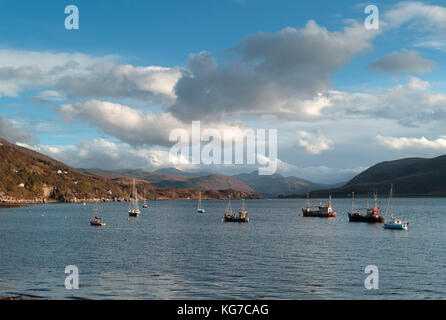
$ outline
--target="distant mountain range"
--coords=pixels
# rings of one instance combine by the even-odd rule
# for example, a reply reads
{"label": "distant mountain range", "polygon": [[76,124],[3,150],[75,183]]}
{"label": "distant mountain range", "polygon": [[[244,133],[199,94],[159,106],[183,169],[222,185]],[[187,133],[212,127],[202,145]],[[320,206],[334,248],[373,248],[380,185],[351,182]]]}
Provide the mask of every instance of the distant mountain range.
{"label": "distant mountain range", "polygon": [[187,172],[179,170],[175,168],[167,168],[151,172],[140,170],[125,170],[109,171],[97,169],[80,169],[81,171],[109,178],[128,177],[134,177],[148,182],[156,187],[179,189],[177,188],[185,188],[211,190],[232,189],[245,192],[260,194],[267,197],[276,197],[282,194],[288,194],[306,192],[330,186],[315,183],[296,177],[284,177],[278,174],[267,176],[258,175],[258,171],[228,176],[217,174],[212,174],[205,172]]}
{"label": "distant mountain range", "polygon": [[284,177],[278,173],[270,176],[258,175],[258,171],[253,172],[235,175],[233,177],[245,183],[257,192],[265,196],[272,197],[277,197],[278,195],[298,193],[302,193],[323,188],[324,187],[329,187],[323,185],[314,183],[300,178],[289,176],[291,177]]}
{"label": "distant mountain range", "polygon": [[[390,184],[394,184],[394,196],[446,196],[446,154],[432,159],[420,158],[409,158],[391,161],[387,161],[379,163],[360,173],[341,187],[314,191],[310,194],[315,197],[326,197],[329,191],[337,197],[350,196],[353,191],[357,195],[371,195],[375,189],[381,195],[387,195],[389,192]],[[287,197],[303,196],[303,194]]]}

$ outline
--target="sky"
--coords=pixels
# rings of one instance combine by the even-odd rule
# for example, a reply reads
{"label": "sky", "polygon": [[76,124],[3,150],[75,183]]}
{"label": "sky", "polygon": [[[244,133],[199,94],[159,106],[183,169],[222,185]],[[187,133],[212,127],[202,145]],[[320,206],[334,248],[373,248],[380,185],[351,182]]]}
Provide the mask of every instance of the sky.
{"label": "sky", "polygon": [[[46,154],[75,167],[108,169],[137,168],[149,170],[175,166],[184,170],[204,170],[218,173],[233,174],[255,170],[251,165],[196,165],[188,159],[175,163],[170,162],[169,151],[173,147],[168,134],[180,127],[190,132],[192,121],[200,121],[202,128],[246,128],[278,130],[278,174],[296,176],[321,183],[333,183],[346,181],[363,170],[379,162],[408,157],[435,157],[446,153],[446,134],[443,129],[446,118],[446,5],[443,1],[381,1],[367,2],[344,0],[337,1],[253,0],[177,1],[54,1],[34,2],[19,0],[4,0],[0,4],[0,137]],[[66,5],[76,5],[79,11],[79,29],[67,30],[65,26]],[[379,29],[365,28],[365,8],[372,4],[379,8]]]}

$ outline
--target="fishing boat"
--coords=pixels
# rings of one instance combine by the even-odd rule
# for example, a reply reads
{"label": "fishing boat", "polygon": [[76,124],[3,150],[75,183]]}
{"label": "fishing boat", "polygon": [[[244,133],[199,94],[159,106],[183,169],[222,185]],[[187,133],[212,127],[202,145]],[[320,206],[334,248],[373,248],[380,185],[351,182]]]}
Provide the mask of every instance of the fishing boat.
{"label": "fishing boat", "polygon": [[381,210],[378,205],[377,198],[377,192],[374,193],[374,204],[375,202],[374,208],[366,208],[366,213],[367,214],[363,215],[355,208],[355,200],[354,196],[355,194],[356,193],[352,192],[352,208],[351,212],[348,213],[349,221],[352,222],[359,222],[378,223],[382,223],[386,220],[385,219],[381,214]]}
{"label": "fishing boat", "polygon": [[141,212],[138,206],[137,191],[135,184],[135,179],[133,179],[133,183],[132,198],[130,203],[130,207],[128,212],[129,216],[135,217],[140,215],[141,213]]}
{"label": "fishing boat", "polygon": [[145,209],[149,207],[147,203],[146,197],[145,194],[145,190],[144,192],[144,202],[142,206],[143,209]]}
{"label": "fishing boat", "polygon": [[313,210],[310,205],[309,193],[307,193],[307,201],[306,208],[302,208],[302,213],[304,217],[336,217],[336,212],[333,212],[331,202],[331,194],[329,194],[329,202],[326,206],[321,205],[317,207],[317,210]]}
{"label": "fishing boat", "polygon": [[98,217],[98,201],[96,201],[96,203],[93,209],[93,211],[95,215],[94,219],[90,220],[90,225],[95,226],[105,226],[106,224],[107,223],[103,222],[101,217]]}
{"label": "fishing boat", "polygon": [[201,193],[201,189],[199,192],[199,198],[198,202],[197,211],[199,213],[205,213],[205,210],[202,205]]}
{"label": "fishing boat", "polygon": [[224,220],[226,222],[238,222],[240,223],[249,222],[248,212],[246,209],[245,204],[243,199],[243,203],[242,208],[239,212],[237,216],[233,213],[230,200],[230,197],[228,197],[228,204],[226,210],[225,209]]}
{"label": "fishing boat", "polygon": [[393,189],[393,185],[391,184],[388,207],[386,214],[390,211],[390,222],[384,223],[384,227],[385,229],[402,230],[408,230],[408,227],[409,223],[402,222],[402,221],[393,217],[392,203]]}

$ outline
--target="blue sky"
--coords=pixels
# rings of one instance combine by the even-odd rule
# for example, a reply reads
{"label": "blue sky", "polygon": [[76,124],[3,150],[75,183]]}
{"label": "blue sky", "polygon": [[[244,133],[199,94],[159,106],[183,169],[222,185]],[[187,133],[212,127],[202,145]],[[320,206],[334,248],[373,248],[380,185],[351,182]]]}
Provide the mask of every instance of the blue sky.
{"label": "blue sky", "polygon": [[[444,79],[446,60],[446,5],[440,1],[407,2],[395,1],[360,2],[356,1],[294,1],[246,0],[192,1],[51,1],[37,2],[5,0],[0,3],[0,109],[0,134],[43,152],[75,166],[95,166],[105,158],[111,158],[106,167],[139,167],[149,170],[171,165],[166,160],[167,145],[161,135],[153,137],[119,124],[99,115],[110,108],[128,114],[137,111],[132,119],[142,126],[160,125],[161,129],[190,124],[190,120],[200,120],[215,126],[241,125],[246,127],[279,128],[279,156],[282,174],[298,175],[321,182],[342,180],[379,161],[414,156],[430,157],[446,153],[442,120],[445,108],[446,83]],[[364,9],[369,4],[378,5],[382,27],[376,34],[363,29]],[[80,12],[80,30],[66,30],[64,7],[69,4],[77,5]],[[230,83],[222,83],[238,72],[242,89],[238,98]],[[80,64],[68,73],[52,74],[49,69],[63,66],[71,61]],[[217,66],[211,76],[203,74],[203,70],[194,70],[193,63],[203,66]],[[292,28],[291,42],[281,42],[283,28]],[[198,93],[202,88],[215,90],[215,96],[202,97]],[[207,168],[228,173],[249,168]],[[217,111],[207,113],[208,107],[203,101],[215,107]],[[191,72],[194,76],[180,78],[183,71]],[[215,97],[229,97],[227,105]],[[354,35],[343,29],[353,25]],[[154,122],[143,124],[146,115]],[[257,72],[257,77],[250,78],[249,72]],[[85,157],[74,160],[72,153]],[[116,150],[126,150],[123,158]],[[292,58],[286,62],[288,49]],[[174,89],[177,82],[183,90]],[[97,116],[90,119],[88,111]],[[136,119],[138,111],[142,119]]]}

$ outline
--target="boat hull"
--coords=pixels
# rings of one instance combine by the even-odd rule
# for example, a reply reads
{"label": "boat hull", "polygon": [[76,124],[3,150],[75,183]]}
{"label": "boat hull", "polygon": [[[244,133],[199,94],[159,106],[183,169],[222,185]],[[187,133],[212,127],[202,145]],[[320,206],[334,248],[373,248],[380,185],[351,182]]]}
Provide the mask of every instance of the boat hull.
{"label": "boat hull", "polygon": [[305,209],[302,209],[302,213],[304,217],[320,217],[325,218],[336,217],[336,212],[329,212],[313,211],[309,211]]}
{"label": "boat hull", "polygon": [[386,229],[399,230],[406,230],[409,228],[405,225],[400,225],[388,224],[384,224],[384,228]]}
{"label": "boat hull", "polygon": [[107,223],[95,221],[90,221],[90,225],[95,226],[105,226],[106,224]]}
{"label": "boat hull", "polygon": [[232,222],[245,223],[249,222],[249,217],[243,218],[234,217],[230,217],[226,216],[225,218],[224,216],[224,221],[227,222]]}
{"label": "boat hull", "polygon": [[129,216],[134,217],[136,217],[140,215],[140,212],[134,211],[130,211],[128,212]]}
{"label": "boat hull", "polygon": [[383,223],[385,219],[383,216],[367,215],[362,215],[358,213],[348,213],[349,221],[352,222],[357,222],[376,223]]}
{"label": "boat hull", "polygon": [[205,210],[203,209],[198,209],[197,212],[200,213],[205,213]]}

